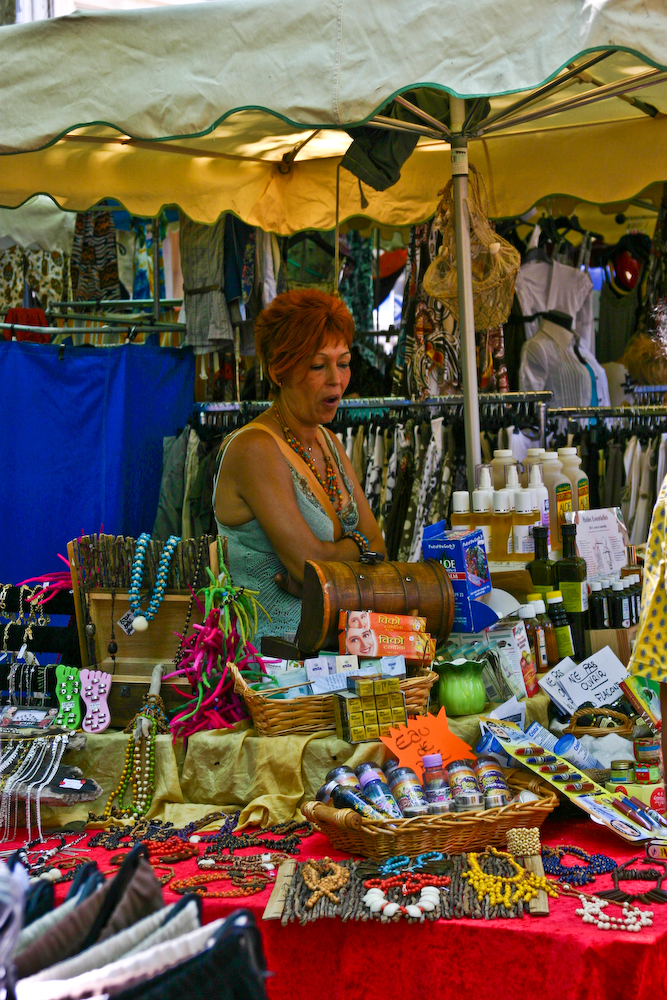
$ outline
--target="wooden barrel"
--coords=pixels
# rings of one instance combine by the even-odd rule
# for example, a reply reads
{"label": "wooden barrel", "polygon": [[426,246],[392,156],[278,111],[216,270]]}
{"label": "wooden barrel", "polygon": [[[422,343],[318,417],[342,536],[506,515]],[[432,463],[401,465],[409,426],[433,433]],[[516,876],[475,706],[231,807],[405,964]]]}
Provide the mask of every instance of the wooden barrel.
{"label": "wooden barrel", "polygon": [[340,611],[366,610],[392,614],[410,614],[415,610],[426,619],[428,632],[440,640],[447,638],[452,628],[454,616],[454,596],[448,574],[442,565],[433,559],[418,563],[379,562],[375,564],[305,561],[301,620],[296,640],[302,653],[309,654],[321,649],[338,649],[338,623]]}

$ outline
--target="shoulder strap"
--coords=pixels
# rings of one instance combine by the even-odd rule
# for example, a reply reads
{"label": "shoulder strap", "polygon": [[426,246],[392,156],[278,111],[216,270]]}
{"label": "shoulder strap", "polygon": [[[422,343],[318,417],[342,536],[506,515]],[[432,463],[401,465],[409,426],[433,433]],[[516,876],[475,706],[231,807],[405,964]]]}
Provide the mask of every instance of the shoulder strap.
{"label": "shoulder strap", "polygon": [[311,490],[332,522],[334,530],[334,541],[339,540],[343,534],[340,520],[323,488],[309,467],[296,454],[278,433],[266,425],[258,423],[254,423],[241,429],[238,433],[250,428],[263,431],[273,437],[286,460],[308,483]]}

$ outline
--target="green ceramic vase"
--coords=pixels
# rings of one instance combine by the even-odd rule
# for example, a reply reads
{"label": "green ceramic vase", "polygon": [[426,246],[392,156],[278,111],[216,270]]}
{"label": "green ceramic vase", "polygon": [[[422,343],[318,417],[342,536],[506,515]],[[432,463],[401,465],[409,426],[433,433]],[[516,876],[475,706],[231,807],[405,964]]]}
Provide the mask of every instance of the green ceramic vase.
{"label": "green ceramic vase", "polygon": [[454,717],[477,714],[483,711],[486,701],[486,695],[482,677],[483,663],[477,661],[464,660],[457,662],[443,662],[438,665],[439,681],[439,697],[440,705],[444,707],[448,716]]}

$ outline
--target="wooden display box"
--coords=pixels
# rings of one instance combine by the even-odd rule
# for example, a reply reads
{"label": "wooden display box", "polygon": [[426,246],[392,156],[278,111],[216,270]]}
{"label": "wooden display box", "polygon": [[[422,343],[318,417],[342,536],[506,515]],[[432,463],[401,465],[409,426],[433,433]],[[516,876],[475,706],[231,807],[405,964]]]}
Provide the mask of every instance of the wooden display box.
{"label": "wooden display box", "polygon": [[627,629],[609,629],[591,630],[587,633],[590,640],[590,649],[591,655],[608,645],[626,668],[629,664],[631,648],[637,633],[637,625]]}

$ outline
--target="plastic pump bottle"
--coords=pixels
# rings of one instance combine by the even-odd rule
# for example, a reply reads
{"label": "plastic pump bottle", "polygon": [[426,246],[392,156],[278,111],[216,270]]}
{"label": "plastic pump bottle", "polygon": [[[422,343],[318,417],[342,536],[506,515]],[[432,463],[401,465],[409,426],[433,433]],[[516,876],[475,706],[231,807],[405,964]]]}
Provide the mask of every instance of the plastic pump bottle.
{"label": "plastic pump bottle", "polygon": [[489,491],[482,489],[476,489],[472,495],[472,527],[478,527],[483,531],[485,547],[488,559],[492,559],[492,515],[489,510],[490,506],[490,500]]}
{"label": "plastic pump bottle", "polygon": [[533,508],[536,513],[536,522],[547,528],[548,532],[547,541],[547,548],[551,549],[551,520],[550,516],[551,506],[551,498],[545,483],[542,463],[534,462],[530,468],[530,477],[528,489],[531,491],[533,499]]}
{"label": "plastic pump bottle", "polygon": [[515,459],[511,449],[499,449],[494,451],[491,466],[493,473],[493,486],[495,490],[501,490],[505,485],[505,477],[504,468],[508,465],[515,464]]}
{"label": "plastic pump bottle", "polygon": [[558,449],[558,458],[561,462],[563,474],[569,478],[572,485],[572,510],[590,510],[589,493],[589,480],[587,475],[581,468],[581,460],[575,447],[563,447]]}
{"label": "plastic pump bottle", "polygon": [[492,544],[492,560],[496,562],[504,562],[513,561],[512,526],[512,515],[510,511],[509,497],[506,490],[496,490],[493,495]]}
{"label": "plastic pump bottle", "polygon": [[470,497],[467,491],[454,491],[452,495],[452,512],[450,517],[450,521],[452,528],[471,530],[473,525],[470,510]]}
{"label": "plastic pump bottle", "polygon": [[512,516],[513,530],[513,545],[514,561],[525,563],[533,559],[535,544],[532,529],[538,517],[534,509],[533,490],[523,490],[515,494],[516,508]]}
{"label": "plastic pump bottle", "polygon": [[565,514],[572,510],[572,484],[568,477],[563,474],[562,465],[558,458],[557,453],[546,451],[543,457],[543,468],[544,482],[549,494],[550,518],[550,549],[555,552],[562,551],[562,537],[560,526],[566,521]]}
{"label": "plastic pump bottle", "polygon": [[508,492],[510,499],[510,510],[513,511],[516,509],[516,496],[522,489],[519,473],[519,468],[517,463],[505,466],[504,471],[505,481],[504,490]]}
{"label": "plastic pump bottle", "polygon": [[489,506],[492,508],[494,487],[494,475],[492,465],[483,465],[476,466],[476,489],[486,492],[489,496]]}
{"label": "plastic pump bottle", "polygon": [[523,464],[523,471],[521,476],[521,480],[524,487],[528,486],[530,475],[530,466],[536,462],[542,463],[545,449],[540,447],[533,448],[527,448],[526,457]]}

